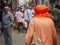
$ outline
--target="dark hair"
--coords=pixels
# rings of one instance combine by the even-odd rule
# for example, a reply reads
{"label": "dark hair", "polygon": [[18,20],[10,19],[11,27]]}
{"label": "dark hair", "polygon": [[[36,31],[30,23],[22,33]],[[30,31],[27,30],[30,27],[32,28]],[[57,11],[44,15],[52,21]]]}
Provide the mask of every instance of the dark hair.
{"label": "dark hair", "polygon": [[57,5],[54,7],[60,9],[60,5]]}

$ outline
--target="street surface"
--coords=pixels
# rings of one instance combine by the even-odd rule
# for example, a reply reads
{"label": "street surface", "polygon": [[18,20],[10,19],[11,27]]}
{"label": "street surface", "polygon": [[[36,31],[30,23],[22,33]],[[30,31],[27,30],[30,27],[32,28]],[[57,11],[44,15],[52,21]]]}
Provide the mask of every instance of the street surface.
{"label": "street surface", "polygon": [[[12,38],[13,42],[12,40],[13,44],[14,45],[24,45],[25,37],[25,33],[18,33],[18,31],[17,30],[13,30],[12,33]],[[0,45],[4,45],[4,40],[3,36],[4,35],[0,36]],[[58,35],[58,45],[60,45],[60,32]]]}

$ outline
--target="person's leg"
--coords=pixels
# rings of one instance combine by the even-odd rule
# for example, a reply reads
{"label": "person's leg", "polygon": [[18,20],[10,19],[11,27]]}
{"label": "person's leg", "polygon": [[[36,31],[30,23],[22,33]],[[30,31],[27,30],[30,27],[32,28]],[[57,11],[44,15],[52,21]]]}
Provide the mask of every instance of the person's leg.
{"label": "person's leg", "polygon": [[4,39],[5,45],[8,45],[8,38],[7,31],[8,30],[4,29]]}
{"label": "person's leg", "polygon": [[12,28],[10,27],[8,27],[8,44],[11,45],[12,45]]}
{"label": "person's leg", "polygon": [[4,35],[5,41],[5,45],[12,45],[12,34],[11,27],[9,27],[5,29]]}
{"label": "person's leg", "polygon": [[23,27],[23,23],[21,22],[19,22],[18,27],[18,31],[19,33],[21,29],[22,30],[23,29],[22,25]]}
{"label": "person's leg", "polygon": [[22,34],[24,31],[23,26],[23,22],[20,22],[20,29],[22,30]]}
{"label": "person's leg", "polygon": [[20,22],[18,22],[18,30],[19,34],[21,29],[20,28]]}

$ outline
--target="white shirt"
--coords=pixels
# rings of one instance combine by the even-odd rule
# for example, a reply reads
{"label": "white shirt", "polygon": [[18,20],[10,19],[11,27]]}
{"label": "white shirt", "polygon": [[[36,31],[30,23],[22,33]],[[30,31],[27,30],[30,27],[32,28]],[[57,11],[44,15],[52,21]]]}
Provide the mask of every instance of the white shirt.
{"label": "white shirt", "polygon": [[32,18],[32,11],[30,9],[26,9],[24,13],[24,19],[30,21]]}
{"label": "white shirt", "polygon": [[23,16],[22,12],[18,11],[17,10],[16,15],[17,22],[23,22],[23,21],[22,14]]}

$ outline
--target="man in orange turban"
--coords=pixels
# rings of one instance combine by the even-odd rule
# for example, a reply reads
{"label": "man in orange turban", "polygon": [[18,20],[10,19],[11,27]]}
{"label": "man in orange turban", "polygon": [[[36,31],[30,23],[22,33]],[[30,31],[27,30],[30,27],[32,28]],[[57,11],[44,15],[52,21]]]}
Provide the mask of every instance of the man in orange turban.
{"label": "man in orange turban", "polygon": [[30,23],[29,24],[28,30],[25,38],[25,45],[31,45],[34,33],[35,31],[37,36],[41,41],[42,45],[57,45],[57,37],[56,30],[54,24],[54,23],[51,18],[53,17],[48,13],[49,9],[47,6],[43,5],[36,5],[34,8],[35,12],[34,16]]}

